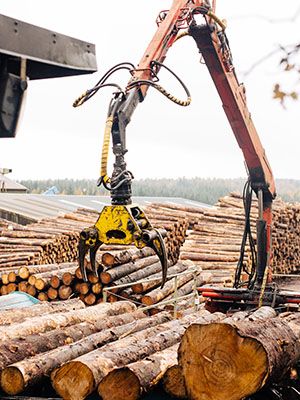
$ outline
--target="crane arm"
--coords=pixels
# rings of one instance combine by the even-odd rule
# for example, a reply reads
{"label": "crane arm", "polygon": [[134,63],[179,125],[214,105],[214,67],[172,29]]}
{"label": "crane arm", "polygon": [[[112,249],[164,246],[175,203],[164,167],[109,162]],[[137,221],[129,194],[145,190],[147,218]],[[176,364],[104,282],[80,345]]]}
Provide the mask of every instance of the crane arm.
{"label": "crane arm", "polygon": [[[109,229],[113,219],[100,217],[91,232],[84,231],[82,237],[82,247],[86,250],[91,236],[95,243],[94,236],[101,237],[103,243],[125,243],[124,238],[127,234],[126,221],[130,220],[130,226],[134,225],[136,229],[143,228],[152,229],[143,212],[137,207],[125,209],[131,202],[131,183],[132,175],[126,168],[124,156],[127,151],[125,142],[126,128],[138,104],[143,101],[150,85],[158,88],[157,81],[157,75],[166,57],[168,50],[180,35],[180,30],[185,30],[194,38],[207,66],[222,101],[225,112],[237,141],[243,153],[249,174],[251,187],[257,194],[259,201],[259,217],[257,223],[257,235],[258,261],[257,274],[259,285],[262,285],[271,259],[271,243],[272,201],[276,195],[274,179],[271,169],[247,107],[244,86],[239,84],[233,67],[229,45],[224,31],[225,27],[224,22],[214,14],[215,0],[211,6],[208,0],[174,0],[170,10],[165,10],[160,13],[157,19],[158,28],[137,67],[131,69],[132,77],[124,92],[115,93],[109,108],[106,136],[111,132],[115,162],[109,188],[113,207],[106,212],[109,217],[116,211],[124,217],[124,230],[115,237],[117,229]],[[132,241],[138,246],[143,247],[143,233],[141,229],[136,232],[132,231],[126,243]],[[194,17],[200,13],[204,18],[204,25],[197,25]],[[109,141],[105,140],[104,160],[107,159]],[[157,251],[163,245],[160,237],[160,243],[157,243],[156,250],[161,259],[165,257]],[[101,228],[107,223],[105,234],[100,235]],[[189,101],[184,102],[177,100],[178,105],[187,105]],[[164,274],[166,277],[166,262],[162,262]],[[108,180],[102,176],[102,180],[105,184]],[[156,234],[151,233],[150,237],[157,238]],[[170,99],[174,101],[174,97],[167,94]],[[115,209],[116,205],[124,208]],[[97,239],[98,246],[102,243]],[[107,232],[113,236],[107,237]],[[83,265],[84,255],[81,259]],[[160,90],[165,95],[165,90]]]}

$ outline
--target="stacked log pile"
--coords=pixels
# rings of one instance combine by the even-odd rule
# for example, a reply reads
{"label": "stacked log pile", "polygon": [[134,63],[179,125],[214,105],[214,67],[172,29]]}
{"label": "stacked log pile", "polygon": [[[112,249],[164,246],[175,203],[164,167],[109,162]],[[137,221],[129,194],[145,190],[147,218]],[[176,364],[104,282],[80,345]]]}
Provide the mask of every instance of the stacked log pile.
{"label": "stacked log pile", "polygon": [[[101,382],[113,369],[129,366],[130,370],[135,367],[132,363],[141,362],[141,374],[148,370],[142,366],[149,364],[147,357],[151,355],[156,362],[155,370],[148,366],[149,372],[144,381],[146,390],[155,384],[155,375],[157,382],[168,364],[168,348],[171,355],[173,349],[179,342],[186,328],[193,322],[204,323],[211,321],[218,321],[226,316],[219,313],[211,314],[207,311],[203,310],[185,313],[180,319],[173,319],[172,315],[167,312],[163,312],[151,317],[147,316],[130,302],[120,302],[112,304],[102,304],[74,311],[46,314],[41,317],[32,317],[18,323],[13,323],[9,326],[0,324],[1,338],[0,344],[1,350],[0,362],[1,374],[1,387],[8,395],[15,395],[23,392],[26,387],[40,384],[42,378],[49,376],[52,371],[52,383],[58,394],[64,398],[80,400],[96,390]],[[159,363],[160,356],[165,356],[166,363]],[[105,391],[106,385],[102,385],[99,391]],[[127,385],[123,390],[131,390]]]}
{"label": "stacked log pile", "polygon": [[[112,285],[113,281],[119,279],[128,274],[139,272],[141,276],[148,273],[147,268],[154,264],[157,271],[160,266],[159,262],[152,249],[147,248],[141,249],[129,249],[110,252],[104,249],[98,256],[104,262],[99,266],[98,277],[90,269],[90,262],[86,263],[88,271],[88,282],[84,282],[82,275],[77,262],[66,263],[23,266],[17,269],[14,267],[3,272],[0,276],[0,293],[4,295],[16,290],[26,292],[42,301],[65,300],[71,297],[79,296],[88,306],[102,301],[103,286]],[[110,267],[103,273],[103,280],[100,279],[103,265]],[[108,297],[108,301],[115,301],[116,297],[112,295]]]}
{"label": "stacked log pile", "polygon": [[0,234],[0,269],[17,268],[23,266],[35,264],[45,264],[67,262],[75,261],[77,257],[77,252],[79,233],[91,220],[78,221],[74,222],[72,218],[68,218],[68,214],[63,216],[51,219],[45,219],[33,224],[24,226],[10,223],[8,226],[2,226]]}
{"label": "stacked log pile", "polygon": [[[160,278],[160,266],[151,249],[147,248],[138,251],[135,247],[102,246],[97,255],[99,266],[99,277],[94,276],[90,270],[88,283],[83,282],[81,274],[76,265],[78,236],[82,229],[93,224],[98,216],[98,211],[80,209],[75,212],[52,219],[46,219],[26,227],[1,220],[0,255],[0,269],[1,277],[0,294],[6,294],[16,290],[24,291],[43,300],[67,299],[72,296],[79,296],[87,304],[91,305],[101,301],[104,287],[115,286],[132,283],[132,287],[121,289],[112,289],[108,294],[108,300],[112,302],[124,297],[149,306],[155,304],[162,300],[170,299],[174,290],[174,278],[169,281],[164,290],[159,290]],[[185,207],[172,204],[152,204],[144,210],[154,226],[168,229],[167,243],[169,256],[169,274],[182,273],[188,269],[188,265],[181,261],[190,260],[199,268],[198,275],[199,284],[209,281],[215,284],[231,285],[234,272],[239,256],[244,220],[243,202],[239,195],[232,194],[221,199],[214,208]],[[298,272],[300,263],[300,230],[298,222],[300,218],[300,206],[287,204],[281,201],[274,201],[273,258],[274,271],[278,273]],[[179,295],[191,294],[193,283],[188,274],[178,278]],[[252,205],[251,224],[254,240],[255,238],[255,223],[257,215],[257,202],[254,198]],[[251,262],[250,251],[246,248],[244,263],[246,268]],[[147,278],[155,281],[135,285],[136,281]],[[185,241],[187,227],[192,228]],[[177,261],[180,248],[180,262]]]}
{"label": "stacked log pile", "polygon": [[[296,203],[294,204],[286,203],[279,199],[273,202],[273,228],[272,235],[273,257],[272,264],[274,273],[282,274],[299,273],[300,271],[300,204]],[[235,193],[230,194],[232,195],[221,198],[217,204],[218,208],[229,214],[233,213],[237,215],[243,216],[243,202],[241,196]],[[255,218],[257,218],[258,210],[257,200],[254,198],[252,205],[252,213],[253,223]],[[254,225],[253,227],[253,232],[255,233]]]}
{"label": "stacked log pile", "polygon": [[[193,229],[187,233],[187,237],[181,248],[180,255],[180,260],[191,260],[203,270],[210,270],[219,271],[220,276],[226,276],[225,283],[232,284],[232,277],[239,259],[242,238],[244,227],[244,209],[242,197],[236,193],[232,193],[220,199],[214,207],[200,210],[197,213],[197,222],[194,217]],[[277,199],[273,204],[273,237],[272,241],[273,247],[273,272],[283,274],[296,273],[300,271],[300,204],[289,204]],[[256,239],[256,221],[258,214],[258,204],[254,195],[252,203],[250,222],[254,242]],[[246,246],[246,250],[244,258],[244,264],[245,268],[249,267],[252,261],[249,247]]]}
{"label": "stacked log pile", "polygon": [[[78,244],[79,234],[81,230],[94,224],[99,214],[97,211],[82,209],[78,209],[77,211],[53,218],[44,219],[36,223],[25,226],[20,225],[3,220],[0,223],[0,270],[11,268],[35,264],[43,264],[72,262],[76,260],[78,256]],[[172,220],[165,219],[158,214],[152,214],[153,217],[151,221],[156,228],[164,228],[167,232],[166,243],[169,261],[173,264],[177,262],[181,245],[184,241],[187,223],[184,219],[176,218]],[[115,247],[116,252],[121,248]]]}
{"label": "stacked log pile", "polygon": [[[145,248],[141,250],[133,249],[112,252],[106,251],[102,253],[101,263],[97,277],[90,269],[90,263],[86,263],[88,270],[88,282],[83,281],[82,275],[77,263],[69,263],[25,266],[13,271],[3,273],[1,277],[0,294],[7,294],[16,290],[23,291],[43,301],[65,300],[74,297],[79,297],[87,306],[102,302],[104,293],[106,290],[106,301],[111,302],[124,299],[128,299],[140,305],[159,305],[160,301],[171,300],[174,296],[174,291],[178,297],[194,294],[191,298],[191,304],[196,295],[196,287],[208,283],[220,283],[220,275],[211,271],[207,272],[195,267],[192,262],[181,261],[169,267],[167,281],[163,289],[160,289],[161,281],[161,265],[158,258],[151,249]],[[117,286],[127,284],[126,288]],[[179,275],[175,278],[174,274]]]}
{"label": "stacked log pile", "polygon": [[188,225],[188,229],[192,229],[195,224],[198,223],[199,219],[203,213],[207,208],[205,207],[188,206],[184,206],[179,204],[171,203],[152,203],[145,208],[145,212],[150,219],[157,220],[155,219],[170,221],[177,221],[178,217],[186,221]]}
{"label": "stacked log pile", "polygon": [[[194,224],[193,229],[189,232],[185,242],[181,248],[180,257],[181,260],[192,260],[197,266],[203,270],[214,271],[215,275],[219,275],[221,284],[231,285],[234,272],[240,256],[240,251],[244,225],[244,218],[239,209],[237,213],[231,207],[228,211],[220,207],[213,207],[215,208],[204,209],[201,215],[199,215],[197,223]],[[244,262],[247,266],[251,260],[246,248]],[[251,217],[251,226],[255,236],[255,218]]]}
{"label": "stacked log pile", "polygon": [[206,398],[237,400],[254,393],[267,383],[279,380],[300,357],[299,338],[299,314],[284,314],[278,317],[273,309],[265,307],[253,312],[239,312],[230,317],[220,313],[212,314],[200,307],[199,311],[187,310],[176,320],[167,311],[148,317],[129,302],[111,303],[73,310],[44,310],[43,316],[35,317],[34,309],[40,305],[31,307],[31,317],[25,309],[23,318],[18,322],[12,311],[6,313],[4,321],[0,320],[0,355],[1,389],[9,395],[16,395],[33,386],[41,388],[43,380],[51,376],[52,385],[59,396],[65,399],[81,400],[96,392],[105,400],[136,400],[162,382],[167,393],[200,400]]}

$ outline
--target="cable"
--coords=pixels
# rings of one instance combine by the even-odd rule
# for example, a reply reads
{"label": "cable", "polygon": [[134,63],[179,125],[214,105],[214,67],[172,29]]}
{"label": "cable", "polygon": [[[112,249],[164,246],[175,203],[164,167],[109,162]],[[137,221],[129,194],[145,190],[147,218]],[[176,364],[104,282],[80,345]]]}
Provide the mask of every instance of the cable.
{"label": "cable", "polygon": [[150,64],[150,68],[154,70],[155,65],[156,66],[162,67],[164,68],[169,72],[176,78],[183,88],[187,96],[187,100],[181,100],[174,96],[165,89],[160,85],[159,85],[155,82],[148,80],[139,80],[130,82],[128,86],[127,85],[127,90],[129,90],[135,87],[138,87],[142,85],[147,85],[153,87],[170,100],[178,105],[182,106],[186,106],[190,105],[191,101],[191,95],[187,87],[181,79],[168,67],[162,63],[158,61],[152,61]]}
{"label": "cable", "polygon": [[99,187],[102,183],[106,189],[110,191],[118,189],[122,185],[130,182],[133,178],[132,172],[124,171],[116,177],[110,178],[107,173],[108,155],[109,153],[110,139],[114,118],[120,105],[126,100],[127,92],[132,89],[144,85],[152,86],[170,100],[181,106],[188,106],[191,101],[191,96],[189,90],[180,78],[169,68],[163,64],[157,61],[152,61],[150,64],[150,71],[155,77],[157,70],[163,67],[174,76],[183,88],[187,96],[187,100],[181,100],[177,98],[155,82],[150,80],[131,80],[128,85],[125,92],[118,84],[112,83],[105,83],[109,77],[118,71],[124,69],[132,73],[137,71],[134,65],[131,63],[126,62],[117,64],[106,72],[100,79],[93,88],[88,90],[75,100],[73,104],[74,108],[80,106],[92,97],[101,89],[105,87],[112,87],[117,88],[118,91],[114,93],[109,104],[102,149],[100,177],[97,183]]}
{"label": "cable", "polygon": [[[77,107],[82,105],[82,104],[88,100],[97,93],[99,89],[105,87],[103,84],[107,81],[107,79],[111,76],[116,72],[120,70],[124,70],[131,71],[135,69],[135,65],[129,62],[123,62],[118,64],[117,64],[108,70],[99,80],[92,89],[90,89],[85,92],[74,101],[73,106],[73,107]],[[111,83],[113,84],[106,84],[106,86],[112,86],[116,87],[122,92],[124,91],[119,87],[121,86]]]}
{"label": "cable", "polygon": [[[243,201],[245,213],[245,223],[243,236],[241,246],[240,252],[240,256],[238,261],[235,276],[234,287],[237,288],[242,286],[241,279],[241,275],[242,271],[246,272],[249,276],[248,281],[242,284],[248,283],[248,288],[253,288],[254,283],[255,279],[257,260],[257,255],[254,240],[252,236],[250,218],[252,198],[252,191],[250,177],[245,184],[243,191]],[[249,240],[249,244],[250,248],[252,263],[250,271],[245,268],[243,264],[246,244],[247,244],[247,239]]]}

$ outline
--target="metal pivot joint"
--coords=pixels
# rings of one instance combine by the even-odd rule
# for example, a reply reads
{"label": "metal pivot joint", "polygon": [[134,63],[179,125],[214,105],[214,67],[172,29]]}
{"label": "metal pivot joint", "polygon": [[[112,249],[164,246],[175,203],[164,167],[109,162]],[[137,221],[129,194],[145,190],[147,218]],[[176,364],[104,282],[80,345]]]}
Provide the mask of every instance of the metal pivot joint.
{"label": "metal pivot joint", "polygon": [[132,203],[131,198],[132,193],[131,186],[132,179],[134,178],[132,173],[126,169],[126,164],[124,156],[125,152],[122,148],[121,144],[117,144],[113,146],[113,151],[115,155],[115,161],[113,171],[111,178],[111,187],[110,191],[111,199],[113,205],[127,205]]}

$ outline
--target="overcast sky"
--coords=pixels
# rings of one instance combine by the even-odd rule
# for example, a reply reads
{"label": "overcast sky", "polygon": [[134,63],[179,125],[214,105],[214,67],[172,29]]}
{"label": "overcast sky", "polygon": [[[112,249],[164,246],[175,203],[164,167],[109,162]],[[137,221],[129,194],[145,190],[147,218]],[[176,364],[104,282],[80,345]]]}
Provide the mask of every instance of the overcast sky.
{"label": "overcast sky", "polygon": [[[156,29],[155,19],[159,11],[170,7],[172,0],[117,0],[111,1],[95,0],[75,1],[1,0],[0,13],[96,44],[98,66],[99,72],[92,75],[29,82],[25,113],[16,139],[0,139],[0,167],[13,168],[13,177],[18,179],[69,178],[98,178],[104,123],[111,92],[107,89],[100,92],[80,108],[72,109],[72,103],[82,92],[91,87],[106,70],[118,62],[129,61],[137,64]],[[150,89],[146,99],[137,109],[127,130],[128,166],[136,178],[157,177],[236,177],[245,176],[243,158],[223,112],[220,100],[204,65],[200,64],[200,56],[192,38],[183,38],[169,52],[165,63],[177,72],[192,92],[192,105],[185,109],[170,102],[166,98]],[[273,82],[296,83],[296,76],[287,77],[278,70],[279,54],[257,67],[247,78],[243,74],[255,62],[280,44],[299,42],[300,17],[294,22],[269,23],[268,19],[282,19],[291,17],[299,7],[299,0],[268,0],[256,2],[249,0],[217,0],[217,14],[228,21],[227,33],[234,57],[234,62],[239,79],[246,84],[248,105],[258,132],[276,177],[300,179],[300,130],[300,102],[289,102],[285,110],[271,98]],[[178,96],[185,97],[179,88],[164,72],[161,76],[161,84],[171,90]],[[116,76],[115,82],[125,83],[124,76]]]}

